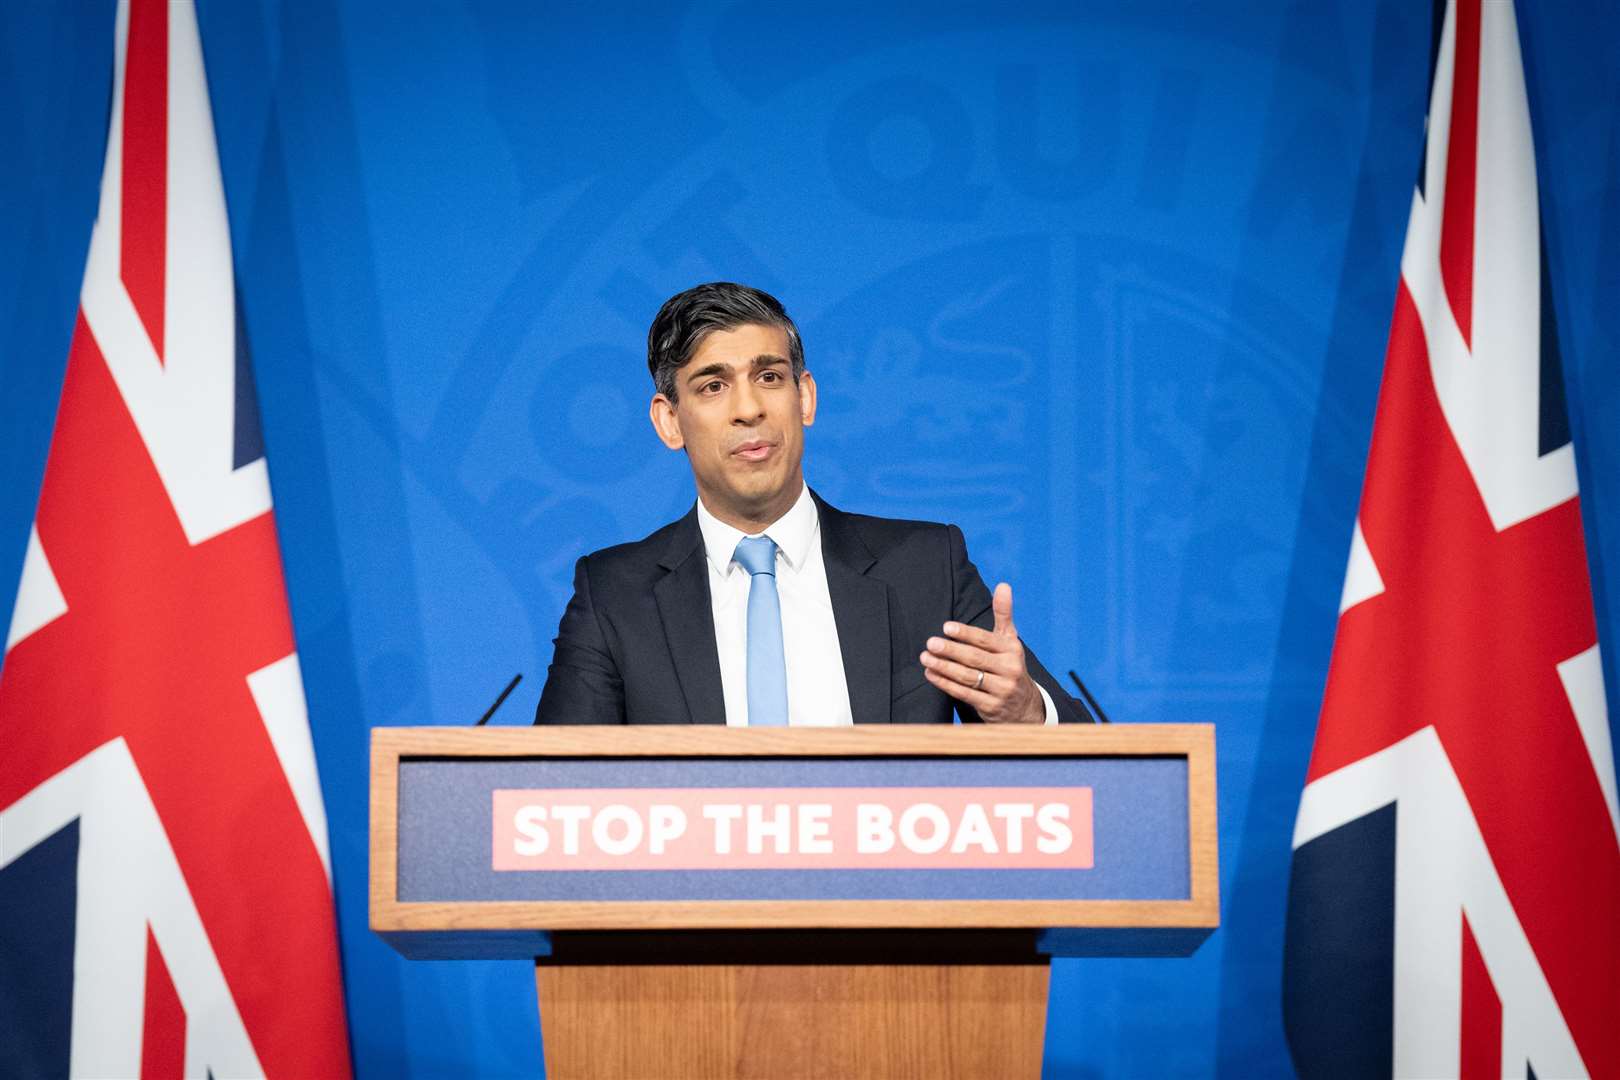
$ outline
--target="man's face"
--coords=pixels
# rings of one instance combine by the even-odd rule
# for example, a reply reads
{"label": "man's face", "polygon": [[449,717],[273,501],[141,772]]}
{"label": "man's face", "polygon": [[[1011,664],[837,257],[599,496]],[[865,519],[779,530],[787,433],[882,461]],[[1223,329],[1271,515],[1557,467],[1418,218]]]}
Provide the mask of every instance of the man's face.
{"label": "man's face", "polygon": [[714,331],[704,338],[689,361],[677,372],[675,403],[660,394],[652,399],[651,418],[661,440],[671,449],[686,449],[700,496],[710,511],[723,521],[750,532],[766,526],[792,506],[802,487],[803,428],[813,423],[816,403],[815,383],[806,371],[796,386],[792,376],[787,335],[778,327],[745,324],[729,331]]}

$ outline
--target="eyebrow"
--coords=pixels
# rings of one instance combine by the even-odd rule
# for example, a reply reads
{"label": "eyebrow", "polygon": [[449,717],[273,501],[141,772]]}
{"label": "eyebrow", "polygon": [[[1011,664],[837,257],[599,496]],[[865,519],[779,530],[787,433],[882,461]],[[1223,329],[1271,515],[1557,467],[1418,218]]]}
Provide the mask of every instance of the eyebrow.
{"label": "eyebrow", "polygon": [[[713,376],[730,374],[733,366],[720,362],[715,362],[696,370],[687,377],[688,384]],[[750,369],[754,371],[778,365],[788,365],[787,358],[767,353],[754,356],[750,362]]]}

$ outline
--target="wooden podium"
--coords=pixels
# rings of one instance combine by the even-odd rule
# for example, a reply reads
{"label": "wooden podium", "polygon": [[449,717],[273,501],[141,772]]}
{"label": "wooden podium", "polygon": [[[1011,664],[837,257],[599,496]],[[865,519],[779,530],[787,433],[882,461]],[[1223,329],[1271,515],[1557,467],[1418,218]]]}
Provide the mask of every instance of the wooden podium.
{"label": "wooden podium", "polygon": [[1213,729],[1206,725],[903,728],[876,726],[829,729],[625,728],[375,729],[372,744],[370,925],[404,955],[415,958],[534,957],[548,1077],[1038,1077],[1041,1067],[1050,956],[1189,954],[1217,927],[1219,918]]}

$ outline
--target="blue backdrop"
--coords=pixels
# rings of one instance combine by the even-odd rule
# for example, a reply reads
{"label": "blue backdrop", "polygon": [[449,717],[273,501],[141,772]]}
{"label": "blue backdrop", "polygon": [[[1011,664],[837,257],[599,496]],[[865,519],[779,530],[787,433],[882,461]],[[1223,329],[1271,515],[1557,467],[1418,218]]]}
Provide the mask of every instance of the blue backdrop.
{"label": "blue backdrop", "polygon": [[[365,1076],[534,1075],[540,1070],[532,972],[522,963],[404,963],[366,930],[366,734],[372,725],[472,722],[516,670],[528,676],[500,719],[529,721],[578,554],[652,531],[694,498],[684,461],[659,447],[645,422],[644,329],[664,296],[703,279],[741,279],[778,293],[798,319],[824,396],[806,460],[811,483],[845,509],[959,522],[984,576],[1016,583],[1018,624],[1054,668],[1078,667],[1118,720],[1215,722],[1219,740],[1223,929],[1190,960],[1061,961],[1054,970],[1047,1059],[1051,1075],[1278,1074],[1289,1070],[1280,1028],[1279,965],[1289,839],[1328,658],[1423,128],[1430,29],[1427,5],[1398,0],[1250,4],[941,4],[922,16],[861,1],[784,11],[725,4],[544,7],[512,0],[382,4],[204,0],[201,16],[244,310],[255,361],[287,576],[331,829],[354,1055]],[[9,611],[49,438],[95,204],[110,76],[110,4],[0,6],[0,140],[10,160],[0,186],[0,611]],[[1620,12],[1597,4],[1529,5],[1519,14],[1608,685],[1615,688],[1620,568],[1620,312],[1620,70],[1612,63]]]}

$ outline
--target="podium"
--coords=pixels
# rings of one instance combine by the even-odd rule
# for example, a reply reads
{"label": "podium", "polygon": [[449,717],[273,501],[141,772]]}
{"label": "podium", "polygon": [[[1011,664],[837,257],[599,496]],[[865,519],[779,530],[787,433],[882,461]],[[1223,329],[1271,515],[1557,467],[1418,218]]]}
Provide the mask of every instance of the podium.
{"label": "podium", "polygon": [[1189,955],[1219,924],[1213,728],[1170,724],[1035,728],[994,726],[731,729],[720,727],[395,728],[372,731],[370,916],[372,929],[408,958],[534,958],[548,1077],[1038,1077],[1051,956]]}

